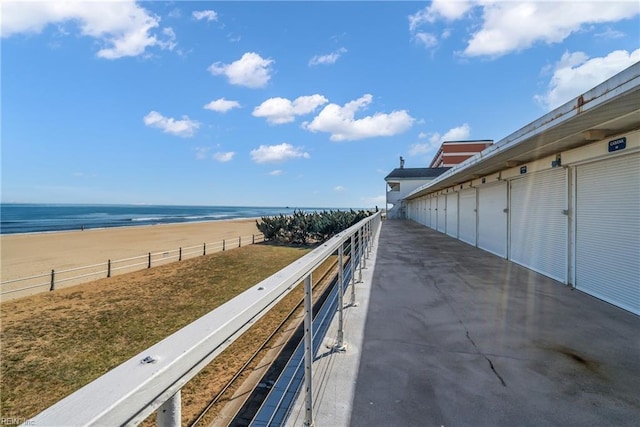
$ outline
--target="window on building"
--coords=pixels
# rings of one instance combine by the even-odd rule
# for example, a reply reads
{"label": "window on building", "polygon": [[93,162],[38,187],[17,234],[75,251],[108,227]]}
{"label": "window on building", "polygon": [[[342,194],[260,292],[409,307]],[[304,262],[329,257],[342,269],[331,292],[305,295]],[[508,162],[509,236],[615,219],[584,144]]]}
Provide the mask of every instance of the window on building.
{"label": "window on building", "polygon": [[400,191],[400,183],[388,183],[389,187],[389,191]]}

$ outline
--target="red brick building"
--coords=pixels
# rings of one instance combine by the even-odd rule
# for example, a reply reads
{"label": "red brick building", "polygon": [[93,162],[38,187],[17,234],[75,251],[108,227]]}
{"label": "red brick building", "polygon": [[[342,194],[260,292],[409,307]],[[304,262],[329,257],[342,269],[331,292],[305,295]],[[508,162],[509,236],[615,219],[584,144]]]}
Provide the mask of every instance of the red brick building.
{"label": "red brick building", "polygon": [[444,141],[433,159],[429,167],[432,168],[445,167],[449,167],[457,165],[493,144],[493,140],[472,140],[468,141]]}

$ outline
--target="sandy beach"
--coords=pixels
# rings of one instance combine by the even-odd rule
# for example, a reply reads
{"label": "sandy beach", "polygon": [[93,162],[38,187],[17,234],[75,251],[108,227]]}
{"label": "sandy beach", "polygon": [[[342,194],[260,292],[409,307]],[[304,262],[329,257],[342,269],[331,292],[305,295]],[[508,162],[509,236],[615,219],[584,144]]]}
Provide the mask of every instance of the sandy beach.
{"label": "sandy beach", "polygon": [[[81,231],[4,235],[0,236],[0,281],[5,281],[42,274],[48,274],[53,270],[62,270],[96,264],[105,263],[110,259],[116,260],[145,255],[150,252],[155,253],[170,251],[193,246],[219,242],[225,239],[237,243],[239,235],[249,244],[252,235],[260,234],[255,224],[255,219],[155,225],[151,226],[92,229]],[[9,298],[12,294],[2,296],[3,301]],[[47,281],[47,278],[39,278],[40,282]],[[26,281],[18,286],[27,286]],[[10,287],[3,286],[3,291]]]}

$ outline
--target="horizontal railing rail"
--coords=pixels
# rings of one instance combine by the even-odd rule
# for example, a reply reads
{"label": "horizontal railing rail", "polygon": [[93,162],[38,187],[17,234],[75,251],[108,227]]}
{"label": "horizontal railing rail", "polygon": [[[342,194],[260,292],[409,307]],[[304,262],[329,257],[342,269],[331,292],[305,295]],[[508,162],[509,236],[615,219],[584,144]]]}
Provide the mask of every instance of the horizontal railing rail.
{"label": "horizontal railing rail", "polygon": [[[219,241],[157,252],[150,252],[146,254],[127,258],[114,260],[110,259],[102,263],[63,269],[52,269],[46,273],[12,279],[0,282],[0,295],[12,294],[37,288],[49,287],[49,291],[55,290],[57,285],[69,282],[74,282],[78,284],[88,281],[82,279],[95,279],[112,276],[114,272],[125,270],[130,272],[172,261],[176,261],[226,250],[265,241],[263,233],[259,233]],[[49,279],[45,282],[39,279],[45,278]],[[80,273],[74,275],[70,273]]]}
{"label": "horizontal railing rail", "polygon": [[[102,376],[68,396],[27,422],[32,425],[138,425],[157,410],[157,424],[164,426],[177,426],[181,424],[181,390],[184,385],[299,284],[304,280],[305,290],[305,330],[311,332],[312,326],[306,320],[311,318],[311,275],[324,261],[337,252],[339,256],[339,267],[341,278],[344,270],[343,253],[345,242],[358,240],[360,250],[356,256],[362,260],[361,267],[366,263],[365,258],[373,232],[380,226],[380,214],[376,213],[330,239],[311,252],[168,337],[136,355]],[[304,370],[311,375],[311,366]]]}

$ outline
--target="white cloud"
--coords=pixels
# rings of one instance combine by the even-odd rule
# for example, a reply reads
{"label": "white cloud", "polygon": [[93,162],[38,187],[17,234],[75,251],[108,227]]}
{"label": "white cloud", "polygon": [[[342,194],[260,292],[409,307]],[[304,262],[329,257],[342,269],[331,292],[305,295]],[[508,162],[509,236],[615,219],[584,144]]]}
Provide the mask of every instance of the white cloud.
{"label": "white cloud", "polygon": [[331,53],[324,55],[316,55],[312,57],[308,64],[310,66],[322,65],[333,64],[341,57],[341,55],[347,52],[347,48],[341,48]]}
{"label": "white cloud", "polygon": [[250,154],[253,160],[257,163],[280,162],[297,158],[303,158],[307,159],[310,158],[309,153],[303,151],[301,147],[295,147],[287,143],[281,143],[283,144],[269,146],[265,145],[260,145],[260,147],[251,151]]}
{"label": "white cloud", "polygon": [[265,117],[268,122],[272,124],[279,124],[288,123],[294,121],[296,116],[308,114],[314,111],[320,106],[325,104],[329,101],[324,96],[317,94],[309,96],[302,96],[297,98],[293,101],[279,97],[271,98],[265,101],[260,105],[254,108],[252,115],[256,117]]}
{"label": "white cloud", "polygon": [[434,47],[438,44],[438,40],[436,36],[430,33],[422,32],[417,32],[414,36],[417,42],[428,48]]}
{"label": "white cloud", "polygon": [[620,31],[612,29],[613,28],[608,28],[603,31],[595,34],[596,37],[604,39],[616,39],[624,37],[624,33]]}
{"label": "white cloud", "polygon": [[160,26],[160,17],[151,14],[133,0],[126,0],[115,2],[86,2],[82,1],[68,2],[2,2],[2,38],[24,33],[39,33],[50,24],[76,23],[81,35],[97,39],[101,47],[96,55],[101,58],[112,59],[143,54],[148,47],[154,46],[170,50],[175,47],[175,35],[171,29],[162,29],[160,38],[151,31]]}
{"label": "white cloud", "polygon": [[462,125],[454,128],[453,128],[448,131],[443,135],[441,140],[442,142],[447,141],[461,141],[469,139],[471,130],[470,126],[466,123]]}
{"label": "white cloud", "polygon": [[[436,35],[436,26],[442,21],[447,23],[469,17],[470,21],[466,27],[472,29],[467,46],[461,53],[466,56],[482,56],[497,57],[513,52],[524,50],[539,42],[550,44],[561,42],[571,34],[585,29],[586,25],[613,22],[632,18],[640,13],[640,9],[635,1],[608,2],[592,1],[499,1],[487,0],[465,1],[436,0],[423,9],[408,17],[409,29],[412,39],[428,48],[436,47],[440,40]],[[450,36],[451,28],[446,28],[439,37],[444,40]],[[619,37],[620,33],[612,31],[602,35],[609,37]]]}
{"label": "white cloud", "polygon": [[226,100],[225,98],[221,98],[210,102],[202,108],[218,112],[225,113],[230,110],[234,108],[240,108],[241,106],[238,101]]}
{"label": "white cloud", "polygon": [[343,186],[339,185],[335,187],[334,186],[334,191],[338,192],[342,192],[346,191],[346,188]]}
{"label": "white cloud", "polygon": [[227,162],[233,159],[233,158],[235,154],[234,152],[215,152],[213,156],[214,159],[220,162]]}
{"label": "white cloud", "polygon": [[431,152],[440,145],[438,143],[434,143],[418,143],[410,145],[409,154],[410,156],[414,156],[418,155],[427,154]]}
{"label": "white cloud", "polygon": [[165,40],[158,41],[157,44],[159,46],[163,49],[172,50],[177,46],[176,39],[176,35],[174,31],[171,27],[164,27],[161,32],[166,37]]}
{"label": "white cloud", "polygon": [[419,138],[423,139],[428,137],[429,141],[425,143],[418,143],[410,145],[409,154],[412,156],[434,154],[443,142],[448,141],[460,141],[469,139],[471,129],[469,125],[466,123],[460,126],[452,128],[443,134],[436,132],[430,135],[422,132],[419,134]]}
{"label": "white cloud", "polygon": [[569,101],[632,65],[640,60],[640,48],[630,53],[624,50],[613,51],[604,57],[590,58],[584,52],[565,53],[556,65],[555,70],[545,93],[534,97],[539,104],[551,110]]}
{"label": "white cloud", "polygon": [[436,142],[441,143],[447,141],[461,141],[469,139],[471,130],[470,126],[466,123],[462,125],[450,129],[442,135],[438,133],[434,133],[430,138],[431,142],[438,141]]}
{"label": "white cloud", "polygon": [[269,175],[274,176],[278,176],[282,175],[283,171],[281,170],[274,170],[270,172],[269,171]]}
{"label": "white cloud", "polygon": [[[409,23],[409,30],[414,40],[427,48],[432,48],[438,45],[439,41],[437,36],[431,32],[423,31],[419,30],[426,25],[428,26],[441,19],[448,21],[452,21],[457,20],[465,16],[473,7],[473,3],[469,1],[434,0],[430,5],[408,17]],[[441,35],[442,39],[448,38],[451,33],[451,29],[445,29]]]}
{"label": "white cloud", "polygon": [[211,65],[208,69],[213,75],[225,75],[231,84],[253,88],[257,88],[264,87],[270,79],[272,70],[271,66],[275,61],[271,59],[262,58],[259,54],[252,52],[246,52],[240,59],[229,64],[224,64],[217,62]]}
{"label": "white cloud", "polygon": [[343,106],[331,103],[324,107],[318,115],[310,122],[303,123],[303,128],[313,132],[324,132],[331,133],[330,139],[334,141],[353,140],[383,136],[392,136],[403,132],[410,128],[415,120],[404,110],[388,113],[378,113],[358,119],[354,118],[356,112],[368,106],[372,102],[373,96],[366,93],[363,97],[347,103]]}
{"label": "white cloud", "polygon": [[213,10],[205,10],[201,11],[194,11],[192,12],[192,16],[197,20],[202,20],[204,19],[208,21],[217,21],[218,17],[218,14]]}
{"label": "white cloud", "polygon": [[425,24],[430,24],[435,22],[441,18],[448,20],[456,20],[462,18],[472,7],[472,2],[468,1],[434,0],[430,5],[419,11],[415,14],[409,16],[409,28],[411,32],[415,32],[419,27]]}
{"label": "white cloud", "polygon": [[200,126],[199,122],[189,119],[188,116],[183,116],[182,120],[176,120],[173,118],[166,117],[156,111],[152,111],[143,118],[145,125],[151,127],[155,127],[161,129],[166,133],[181,137],[191,137]]}
{"label": "white cloud", "polygon": [[203,160],[207,158],[207,154],[210,150],[210,147],[197,147],[195,148],[196,154],[196,158],[199,160]]}
{"label": "white cloud", "polygon": [[554,43],[561,42],[571,34],[578,31],[586,24],[613,22],[632,17],[638,14],[639,10],[637,2],[497,2],[484,5],[482,28],[473,35],[463,53],[468,56],[490,56],[497,57],[514,51],[518,51],[531,47],[535,42]]}

